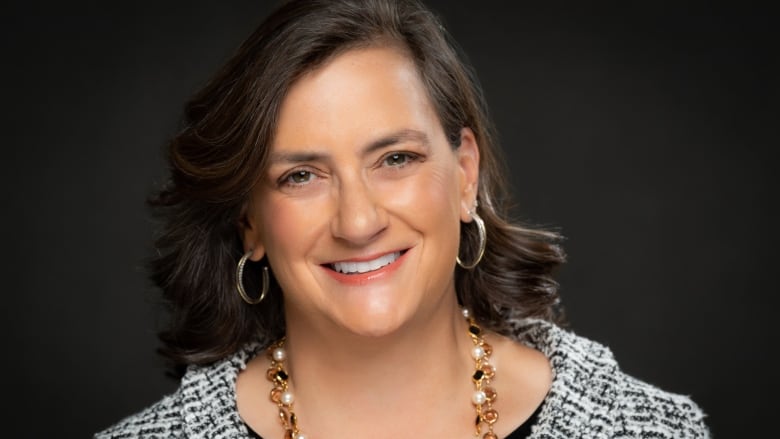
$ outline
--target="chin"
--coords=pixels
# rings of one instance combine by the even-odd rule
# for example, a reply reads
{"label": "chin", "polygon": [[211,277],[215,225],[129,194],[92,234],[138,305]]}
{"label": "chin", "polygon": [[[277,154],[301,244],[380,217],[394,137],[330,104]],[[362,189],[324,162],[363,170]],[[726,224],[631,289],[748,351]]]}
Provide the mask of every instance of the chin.
{"label": "chin", "polygon": [[352,334],[363,337],[379,338],[391,335],[399,330],[403,325],[405,321],[401,314],[396,310],[386,310],[381,310],[357,311],[351,315],[347,316],[341,316],[339,324]]}

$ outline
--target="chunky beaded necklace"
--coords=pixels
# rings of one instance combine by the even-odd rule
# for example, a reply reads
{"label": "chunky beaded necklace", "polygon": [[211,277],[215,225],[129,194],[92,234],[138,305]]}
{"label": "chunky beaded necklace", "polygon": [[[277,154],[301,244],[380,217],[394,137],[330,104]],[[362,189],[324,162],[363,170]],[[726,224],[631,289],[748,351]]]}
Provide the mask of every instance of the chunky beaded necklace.
{"label": "chunky beaded necklace", "polygon": [[[493,348],[484,340],[482,329],[475,321],[467,309],[463,309],[462,313],[468,324],[468,333],[474,345],[471,351],[471,355],[475,363],[475,370],[471,377],[475,389],[471,399],[476,411],[475,430],[475,437],[479,437],[482,433],[482,427],[486,426],[486,431],[482,437],[484,439],[498,439],[492,428],[498,419],[498,413],[493,407],[497,394],[495,389],[490,384],[495,375],[495,368],[489,361]],[[294,395],[289,389],[290,377],[285,367],[286,353],[284,348],[285,337],[268,347],[267,353],[270,363],[266,376],[272,384],[270,395],[271,401],[277,405],[279,418],[285,432],[284,439],[306,439],[305,435],[300,431],[297,417],[294,411]]]}

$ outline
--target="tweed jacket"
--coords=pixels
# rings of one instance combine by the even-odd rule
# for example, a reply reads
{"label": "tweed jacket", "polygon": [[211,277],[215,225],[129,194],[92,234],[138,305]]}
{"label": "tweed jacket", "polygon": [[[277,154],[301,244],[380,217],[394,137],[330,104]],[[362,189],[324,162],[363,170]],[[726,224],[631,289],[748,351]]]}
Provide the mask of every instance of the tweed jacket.
{"label": "tweed jacket", "polygon": [[[544,321],[513,319],[511,323],[515,339],[544,353],[550,361],[554,372],[553,384],[545,399],[530,438],[537,439],[610,438],[709,438],[703,412],[687,397],[666,392],[622,373],[608,348]],[[235,385],[237,374],[255,354],[263,350],[261,343],[253,343],[226,359],[207,366],[190,366],[177,391],[144,410],[95,435],[96,438],[206,438],[210,439],[249,438],[248,431],[237,411]]]}

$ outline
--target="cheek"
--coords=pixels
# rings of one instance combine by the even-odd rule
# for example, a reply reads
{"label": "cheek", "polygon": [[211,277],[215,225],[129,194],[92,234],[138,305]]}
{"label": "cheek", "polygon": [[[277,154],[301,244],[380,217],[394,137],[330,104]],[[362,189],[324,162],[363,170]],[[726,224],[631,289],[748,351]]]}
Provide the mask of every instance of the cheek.
{"label": "cheek", "polygon": [[262,203],[266,208],[262,223],[262,229],[263,241],[266,246],[266,253],[271,263],[290,261],[289,256],[296,254],[305,250],[305,245],[314,241],[313,237],[319,229],[322,216],[310,214],[318,209],[312,202],[305,202],[301,200],[277,199],[270,197]]}
{"label": "cheek", "polygon": [[460,215],[457,178],[456,173],[448,166],[432,166],[414,177],[394,182],[383,189],[383,197],[386,201],[385,206],[404,217],[416,218],[416,223],[424,219],[429,222],[434,222],[438,228],[442,221],[453,221],[456,225],[459,221]]}

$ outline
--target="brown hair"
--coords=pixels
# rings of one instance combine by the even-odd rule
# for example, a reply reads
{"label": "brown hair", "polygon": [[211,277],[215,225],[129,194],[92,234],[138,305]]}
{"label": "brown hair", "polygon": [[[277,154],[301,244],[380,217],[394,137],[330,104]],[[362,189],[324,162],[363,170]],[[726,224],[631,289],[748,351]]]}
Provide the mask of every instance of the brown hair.
{"label": "brown hair", "polygon": [[[500,158],[494,142],[484,100],[476,79],[437,18],[416,0],[297,0],[287,2],[270,15],[201,91],[186,106],[183,129],[169,144],[170,183],[149,201],[165,224],[156,244],[157,253],[151,263],[152,278],[171,307],[170,327],[160,334],[164,354],[178,364],[211,362],[230,354],[246,342],[258,337],[273,339],[284,333],[282,292],[274,281],[266,298],[259,306],[247,306],[236,292],[235,266],[243,251],[237,223],[248,194],[265,165],[282,100],[296,79],[342,52],[359,47],[390,44],[399,47],[414,61],[450,143],[457,149],[462,127],[471,127],[480,148],[479,211],[486,226],[488,246],[481,262],[474,270],[455,269],[457,297],[485,327],[501,332],[506,329],[506,314],[556,320],[557,286],[550,273],[564,258],[555,233],[517,226],[508,220],[508,197]],[[466,262],[474,259],[478,243],[476,228],[471,224],[462,226],[460,256]],[[243,278],[248,291],[259,291],[257,264],[250,264]]]}

